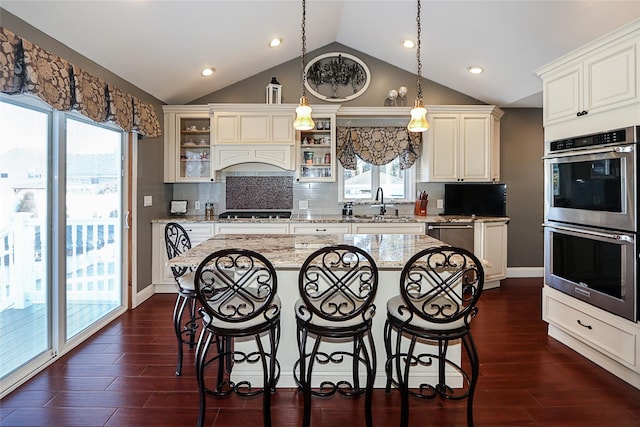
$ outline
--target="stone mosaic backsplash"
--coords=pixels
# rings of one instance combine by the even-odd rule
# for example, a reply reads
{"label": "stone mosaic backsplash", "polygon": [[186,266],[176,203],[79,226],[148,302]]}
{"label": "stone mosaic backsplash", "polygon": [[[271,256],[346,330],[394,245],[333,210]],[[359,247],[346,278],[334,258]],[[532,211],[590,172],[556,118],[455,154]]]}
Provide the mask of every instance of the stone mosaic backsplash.
{"label": "stone mosaic backsplash", "polygon": [[226,210],[293,210],[293,178],[290,176],[227,176],[226,181]]}

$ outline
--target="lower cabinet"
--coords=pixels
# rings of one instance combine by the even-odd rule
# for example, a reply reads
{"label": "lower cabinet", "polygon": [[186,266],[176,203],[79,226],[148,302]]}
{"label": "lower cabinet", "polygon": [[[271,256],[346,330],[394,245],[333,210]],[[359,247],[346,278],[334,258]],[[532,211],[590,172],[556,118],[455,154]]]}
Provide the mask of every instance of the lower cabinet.
{"label": "lower cabinet", "polygon": [[488,263],[484,266],[485,278],[485,284],[484,289],[491,289],[499,286],[499,281],[506,277],[507,255],[507,221],[492,221],[490,222],[475,222],[474,227],[474,253],[478,258]]}
{"label": "lower cabinet", "polygon": [[549,335],[567,345],[583,355],[631,384],[640,387],[640,325],[609,313],[545,285],[543,289],[542,312],[542,319],[549,324]]}
{"label": "lower cabinet", "polygon": [[[165,223],[152,223],[152,285],[173,285],[175,282],[171,269],[166,265],[168,261],[164,237]],[[202,242],[212,236],[214,231],[212,223],[177,222],[188,232],[192,247]]]}

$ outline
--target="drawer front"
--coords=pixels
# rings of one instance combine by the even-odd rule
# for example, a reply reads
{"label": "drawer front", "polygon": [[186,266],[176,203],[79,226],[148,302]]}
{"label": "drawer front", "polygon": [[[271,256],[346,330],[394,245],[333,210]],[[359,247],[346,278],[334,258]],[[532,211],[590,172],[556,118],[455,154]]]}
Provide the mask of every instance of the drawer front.
{"label": "drawer front", "polygon": [[202,242],[213,236],[214,234],[213,224],[200,224],[184,223],[180,223],[186,231],[189,236],[192,246]]}
{"label": "drawer front", "polygon": [[546,295],[544,299],[545,303],[544,310],[544,320],[561,328],[617,361],[631,367],[636,367],[636,342],[637,336],[632,329],[627,330],[623,329],[622,325],[618,326],[601,320],[566,303]]}
{"label": "drawer front", "polygon": [[353,223],[351,232],[354,234],[425,234],[425,223]]}
{"label": "drawer front", "polygon": [[350,224],[343,224],[333,223],[329,224],[323,223],[292,223],[291,225],[290,234],[349,234],[351,230]]}
{"label": "drawer front", "polygon": [[215,234],[288,234],[289,230],[289,223],[263,223],[257,224],[235,223],[217,223],[215,226]]}

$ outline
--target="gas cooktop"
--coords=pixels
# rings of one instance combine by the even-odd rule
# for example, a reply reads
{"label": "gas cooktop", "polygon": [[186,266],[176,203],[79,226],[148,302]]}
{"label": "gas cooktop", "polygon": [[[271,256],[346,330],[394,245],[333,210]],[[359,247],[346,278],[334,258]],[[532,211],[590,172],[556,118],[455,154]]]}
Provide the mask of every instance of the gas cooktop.
{"label": "gas cooktop", "polygon": [[222,219],[287,219],[291,217],[291,211],[227,211],[217,215]]}

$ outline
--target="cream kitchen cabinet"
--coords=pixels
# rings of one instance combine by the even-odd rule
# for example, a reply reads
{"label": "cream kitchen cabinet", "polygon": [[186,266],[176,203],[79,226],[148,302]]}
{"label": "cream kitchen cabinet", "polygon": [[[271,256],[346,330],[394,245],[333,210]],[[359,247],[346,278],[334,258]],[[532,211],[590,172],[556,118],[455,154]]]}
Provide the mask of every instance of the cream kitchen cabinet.
{"label": "cream kitchen cabinet", "polygon": [[289,234],[301,234],[351,234],[351,225],[348,223],[308,223],[292,222],[290,226]]}
{"label": "cream kitchen cabinet", "polygon": [[296,146],[297,172],[297,179],[301,182],[336,182],[336,116],[339,106],[324,106],[312,105],[312,114],[315,124],[315,128],[309,131],[299,131]]}
{"label": "cream kitchen cabinet", "polygon": [[211,129],[208,109],[204,106],[163,106],[164,114],[164,181],[168,183],[185,182],[209,182],[215,180],[215,172],[211,165]]}
{"label": "cream kitchen cabinet", "polygon": [[640,99],[640,20],[635,22],[568,54],[536,71],[543,81],[543,123],[545,127],[545,140],[556,139],[637,124]]}
{"label": "cream kitchen cabinet", "polygon": [[268,222],[258,223],[236,222],[231,223],[215,223],[214,228],[215,235],[222,234],[289,234],[289,222]]}
{"label": "cream kitchen cabinet", "polygon": [[494,106],[430,106],[428,117],[431,128],[423,134],[423,144],[419,167],[419,181],[428,182],[487,182],[499,180],[500,173],[499,164],[500,138],[500,119],[503,113],[500,109]]}
{"label": "cream kitchen cabinet", "polygon": [[[166,223],[162,222],[152,223],[152,284],[157,287],[161,286],[165,287],[164,291],[172,291],[175,289],[162,285],[174,285],[175,283],[171,269],[166,265],[168,260],[165,244],[164,233]],[[213,223],[203,223],[185,222],[175,221],[183,227],[189,236],[192,247],[200,243],[214,235],[214,230]]]}
{"label": "cream kitchen cabinet", "polygon": [[499,287],[500,281],[506,277],[507,257],[507,220],[503,221],[478,221],[474,222],[474,253],[480,259],[486,261],[484,268],[485,276],[485,282],[484,289],[490,289]]}
{"label": "cream kitchen cabinet", "polygon": [[293,125],[296,105],[282,104],[209,104],[209,111],[212,117],[213,168],[217,170],[243,163],[264,163],[274,165],[286,170],[295,170],[296,164],[294,157],[296,134]]}
{"label": "cream kitchen cabinet", "polygon": [[636,387],[640,387],[640,324],[619,317],[563,293],[548,286],[544,286],[542,293],[542,319],[549,324],[549,335]]}
{"label": "cream kitchen cabinet", "polygon": [[353,222],[351,225],[351,233],[354,234],[425,234],[425,224],[421,222]]}

